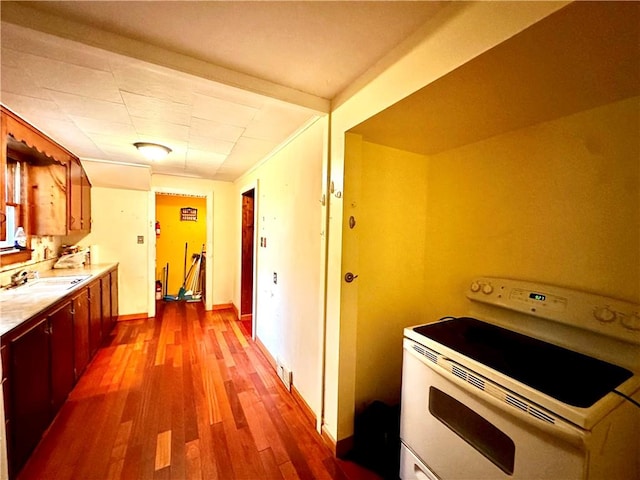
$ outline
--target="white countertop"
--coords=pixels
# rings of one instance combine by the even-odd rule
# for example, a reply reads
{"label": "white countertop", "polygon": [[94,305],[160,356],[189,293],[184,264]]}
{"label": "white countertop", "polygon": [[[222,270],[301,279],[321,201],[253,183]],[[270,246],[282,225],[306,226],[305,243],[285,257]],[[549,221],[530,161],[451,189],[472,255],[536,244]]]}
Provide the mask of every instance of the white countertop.
{"label": "white countertop", "polygon": [[30,280],[24,285],[14,288],[0,290],[0,337],[17,326],[46,310],[64,297],[77,291],[90,283],[119,264],[115,263],[108,264],[91,264],[82,268],[64,269],[52,269],[40,273],[40,279],[71,276],[76,277],[89,275],[85,279],[64,290],[56,289],[36,289],[28,284],[38,280]]}

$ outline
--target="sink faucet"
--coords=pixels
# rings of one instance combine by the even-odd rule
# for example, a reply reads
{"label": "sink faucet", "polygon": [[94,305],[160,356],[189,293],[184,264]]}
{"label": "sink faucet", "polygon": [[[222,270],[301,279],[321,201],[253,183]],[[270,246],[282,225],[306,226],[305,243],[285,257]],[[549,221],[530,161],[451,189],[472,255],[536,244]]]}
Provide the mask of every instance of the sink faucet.
{"label": "sink faucet", "polygon": [[27,282],[28,278],[28,272],[25,270],[19,270],[11,275],[11,285],[15,287],[23,284]]}

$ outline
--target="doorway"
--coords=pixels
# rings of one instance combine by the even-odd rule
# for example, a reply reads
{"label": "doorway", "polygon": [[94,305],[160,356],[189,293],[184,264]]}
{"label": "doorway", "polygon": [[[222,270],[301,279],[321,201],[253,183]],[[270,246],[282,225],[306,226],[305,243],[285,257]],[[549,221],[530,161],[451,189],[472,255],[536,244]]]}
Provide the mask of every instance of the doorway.
{"label": "doorway", "polygon": [[241,285],[240,320],[247,333],[252,336],[253,308],[253,291],[254,251],[254,219],[255,197],[255,188],[242,193],[242,218],[241,273]]}
{"label": "doorway", "polygon": [[204,282],[206,265],[204,261],[205,246],[207,235],[206,227],[207,217],[206,198],[194,195],[190,196],[157,192],[155,200],[156,208],[156,280],[161,286],[161,299],[200,301],[204,298]]}

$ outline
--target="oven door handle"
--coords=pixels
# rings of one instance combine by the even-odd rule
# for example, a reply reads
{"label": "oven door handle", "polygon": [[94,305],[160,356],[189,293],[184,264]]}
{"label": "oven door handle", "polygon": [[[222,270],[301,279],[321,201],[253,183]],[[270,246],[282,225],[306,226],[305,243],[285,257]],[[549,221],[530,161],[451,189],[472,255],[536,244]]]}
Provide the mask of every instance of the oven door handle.
{"label": "oven door handle", "polygon": [[[427,354],[423,354],[410,347],[412,340],[405,339],[405,349],[433,371],[480,400],[500,409],[505,415],[509,415],[551,435],[558,437],[579,448],[584,448],[587,440],[587,433],[583,430],[550,413],[519,396],[501,387],[497,384],[442,355],[431,351]],[[540,418],[547,417],[551,420],[544,420]],[[425,348],[420,346],[421,351]],[[452,373],[455,370],[457,374]]]}

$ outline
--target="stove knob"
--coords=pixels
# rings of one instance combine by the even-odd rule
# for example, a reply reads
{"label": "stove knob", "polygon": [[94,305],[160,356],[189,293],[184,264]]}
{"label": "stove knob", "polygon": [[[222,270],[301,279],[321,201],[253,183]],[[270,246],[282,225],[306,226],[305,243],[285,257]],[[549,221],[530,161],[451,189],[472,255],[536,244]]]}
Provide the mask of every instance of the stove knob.
{"label": "stove knob", "polygon": [[493,287],[492,285],[487,283],[482,286],[482,291],[483,293],[488,295],[492,293],[493,291]]}
{"label": "stove knob", "polygon": [[603,307],[597,307],[594,311],[594,317],[599,321],[605,323],[613,322],[616,318],[616,312],[612,310],[607,306]]}
{"label": "stove knob", "polygon": [[476,293],[480,291],[481,287],[479,283],[475,281],[473,281],[470,286],[470,288],[471,292]]}
{"label": "stove knob", "polygon": [[640,330],[640,316],[637,312],[630,315],[623,317],[621,321],[622,325],[626,328],[630,330],[634,330],[636,331]]}

